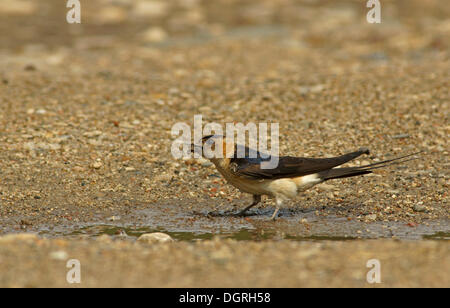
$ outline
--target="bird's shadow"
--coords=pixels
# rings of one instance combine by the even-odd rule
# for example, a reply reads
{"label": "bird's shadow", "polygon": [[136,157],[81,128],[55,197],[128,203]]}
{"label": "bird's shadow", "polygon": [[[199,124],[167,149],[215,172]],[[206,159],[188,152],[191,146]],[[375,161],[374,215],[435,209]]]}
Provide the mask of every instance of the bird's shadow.
{"label": "bird's shadow", "polygon": [[216,217],[245,217],[256,216],[261,215],[261,213],[255,212],[242,213],[233,211],[217,211],[205,212],[207,213],[197,211],[193,211],[193,215],[198,216],[209,217],[207,218]]}
{"label": "bird's shadow", "polygon": [[[240,218],[260,216],[264,216],[271,215],[276,208],[265,208],[263,209],[257,209],[244,213],[240,213],[240,211],[235,211],[231,210],[225,211],[215,211],[207,212],[193,211],[193,215],[205,217],[209,218],[218,217],[231,217]],[[296,210],[288,209],[281,209],[279,213],[280,216],[291,216],[300,213],[304,214],[312,212],[316,210],[315,208],[313,209],[294,209]]]}

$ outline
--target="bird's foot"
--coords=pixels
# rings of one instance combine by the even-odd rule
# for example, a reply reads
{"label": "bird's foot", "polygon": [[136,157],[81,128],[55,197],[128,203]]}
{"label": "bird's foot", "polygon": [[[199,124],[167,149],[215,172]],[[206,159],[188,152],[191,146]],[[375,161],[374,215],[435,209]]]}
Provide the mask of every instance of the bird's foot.
{"label": "bird's foot", "polygon": [[236,213],[231,210],[227,210],[229,211],[221,212],[217,211],[213,211],[205,213],[196,211],[193,212],[193,214],[198,216],[215,217],[246,217],[258,215],[257,213],[253,213],[241,211],[237,213]]}

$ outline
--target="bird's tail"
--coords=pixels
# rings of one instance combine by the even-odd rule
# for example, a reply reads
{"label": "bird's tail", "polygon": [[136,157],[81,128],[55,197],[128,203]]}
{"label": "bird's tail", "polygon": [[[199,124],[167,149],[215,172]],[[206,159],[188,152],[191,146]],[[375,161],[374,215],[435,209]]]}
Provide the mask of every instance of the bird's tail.
{"label": "bird's tail", "polygon": [[372,173],[373,170],[385,167],[391,165],[403,163],[412,160],[417,159],[417,157],[410,157],[423,152],[417,152],[412,154],[411,154],[400,157],[379,162],[362,166],[354,167],[335,168],[320,172],[319,177],[324,181],[334,179],[350,177],[362,175]]}

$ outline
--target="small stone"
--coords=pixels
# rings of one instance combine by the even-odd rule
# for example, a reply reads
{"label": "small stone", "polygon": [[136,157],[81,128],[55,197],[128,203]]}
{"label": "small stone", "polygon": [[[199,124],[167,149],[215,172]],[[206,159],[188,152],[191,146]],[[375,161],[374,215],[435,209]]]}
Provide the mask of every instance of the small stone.
{"label": "small stone", "polygon": [[371,215],[366,215],[366,217],[368,220],[375,221],[377,218],[377,214],[369,214]]}
{"label": "small stone", "polygon": [[63,261],[67,259],[68,257],[68,256],[67,252],[63,251],[55,251],[50,253],[49,257],[54,260]]}
{"label": "small stone", "polygon": [[82,172],[86,170],[82,167],[80,166],[75,166],[72,170],[75,172]]}
{"label": "small stone", "polygon": [[121,216],[112,216],[107,219],[110,221],[117,221],[121,219]]}
{"label": "small stone", "polygon": [[98,140],[94,139],[89,139],[88,142],[88,144],[95,146],[101,146],[102,144],[102,142]]}
{"label": "small stone", "polygon": [[28,151],[34,151],[36,148],[36,146],[34,142],[27,142],[23,144],[23,148]]}
{"label": "small stone", "polygon": [[99,130],[94,130],[96,131],[87,132],[82,135],[89,138],[97,137],[101,135],[102,135],[103,132]]}
{"label": "small stone", "polygon": [[303,95],[310,93],[318,93],[324,90],[324,85],[320,84],[316,84],[318,85],[308,86],[301,86],[298,88],[298,92]]}
{"label": "small stone", "polygon": [[425,206],[418,204],[416,204],[413,208],[415,212],[425,212],[427,210]]}
{"label": "small stone", "polygon": [[395,139],[403,139],[408,138],[411,136],[408,134],[400,134],[396,135],[393,135],[392,138]]}
{"label": "small stone", "polygon": [[166,31],[161,28],[157,27],[152,27],[144,32],[142,36],[145,41],[153,43],[160,42],[164,41],[167,37],[168,36],[166,32]]}
{"label": "small stone", "polygon": [[203,167],[208,167],[213,165],[210,161],[204,158],[199,158],[198,160],[197,158],[197,163],[201,165]]}
{"label": "small stone", "polygon": [[329,191],[335,189],[335,186],[333,185],[323,183],[318,185],[317,184],[317,188],[321,189],[319,190]]}
{"label": "small stone", "polygon": [[138,1],[133,10],[133,14],[137,16],[137,17],[150,18],[156,18],[164,16],[168,11],[169,6],[167,2],[163,1],[148,0],[146,1]]}
{"label": "small stone", "polygon": [[168,235],[164,233],[156,232],[154,233],[150,233],[141,235],[138,239],[139,242],[150,244],[157,243],[162,243],[173,242],[173,239]]}
{"label": "small stone", "polygon": [[49,150],[56,150],[54,151],[61,149],[61,145],[57,143],[39,143],[38,146],[40,149]]}
{"label": "small stone", "polygon": [[155,178],[156,181],[163,182],[167,182],[172,180],[173,176],[169,174],[161,174],[156,177]]}
{"label": "small stone", "polygon": [[99,169],[104,165],[100,162],[96,162],[92,164],[92,168],[97,169]]}

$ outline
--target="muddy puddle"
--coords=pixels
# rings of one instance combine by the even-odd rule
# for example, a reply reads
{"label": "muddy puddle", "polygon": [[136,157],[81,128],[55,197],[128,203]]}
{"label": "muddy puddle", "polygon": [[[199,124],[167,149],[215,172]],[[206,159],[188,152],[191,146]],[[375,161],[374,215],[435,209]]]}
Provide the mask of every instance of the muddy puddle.
{"label": "muddy puddle", "polygon": [[115,216],[103,221],[74,226],[47,227],[43,226],[37,231],[41,235],[47,237],[96,237],[102,235],[107,235],[119,238],[133,240],[143,234],[153,232],[163,232],[168,234],[176,240],[185,241],[207,240],[217,237],[239,240],[252,240],[256,241],[273,240],[315,241],[328,240],[338,241],[364,239],[394,238],[404,240],[450,240],[449,220],[439,220],[425,221],[421,224],[413,225],[403,222],[391,222],[379,221],[369,222],[335,216],[318,216],[312,211],[292,211],[288,209],[282,210],[280,219],[273,221],[269,219],[272,209],[268,208],[255,210],[251,216],[243,217],[236,217],[224,212],[222,216],[211,216],[205,211],[187,211],[175,206],[162,206],[134,212],[123,216]]}

